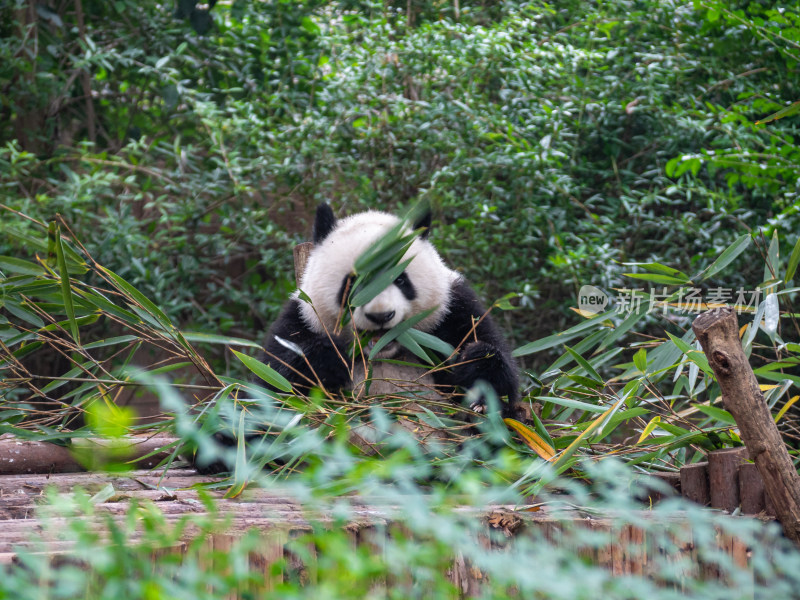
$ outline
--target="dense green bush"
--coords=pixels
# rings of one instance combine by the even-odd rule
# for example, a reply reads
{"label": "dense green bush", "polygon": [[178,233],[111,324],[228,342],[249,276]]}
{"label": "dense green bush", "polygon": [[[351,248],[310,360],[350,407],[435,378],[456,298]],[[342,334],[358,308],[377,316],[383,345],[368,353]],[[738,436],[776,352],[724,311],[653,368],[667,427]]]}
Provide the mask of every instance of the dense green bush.
{"label": "dense green bush", "polygon": [[[307,218],[316,203],[330,200],[342,214],[366,207],[395,207],[421,197],[433,200],[441,224],[434,237],[447,258],[476,283],[489,301],[515,290],[525,310],[506,316],[516,342],[532,340],[569,323],[568,311],[583,282],[608,287],[622,285],[620,262],[656,260],[682,270],[698,271],[741,233],[779,217],[789,231],[796,222],[797,150],[793,118],[753,124],[797,99],[797,13],[755,4],[734,12],[718,2],[693,6],[664,2],[466,4],[347,2],[238,2],[204,11],[187,2],[174,11],[156,3],[65,2],[57,12],[21,0],[0,5],[3,18],[0,148],[2,203],[45,221],[60,212],[96,259],[120,273],[187,325],[254,338],[274,316],[291,286],[290,245],[307,233]],[[18,234],[27,224],[6,212],[0,253],[17,254],[32,250]],[[746,271],[725,281],[735,287],[753,274]]]}
{"label": "dense green bush", "polygon": [[[291,449],[308,468],[294,480],[307,499],[380,489],[414,496],[433,490],[435,500],[398,518],[427,542],[418,545],[378,536],[389,552],[379,560],[341,552],[342,534],[319,530],[309,539],[323,548],[318,586],[281,590],[299,597],[370,592],[374,576],[404,578],[406,567],[435,580],[435,593],[452,593],[445,580],[422,568],[451,559],[444,548],[470,550],[471,524],[445,510],[451,497],[481,505],[500,497],[517,502],[566,470],[608,485],[570,490],[600,510],[632,506],[616,482],[625,480],[604,457],[617,454],[635,470],[674,469],[715,447],[740,444],[731,416],[715,404],[719,390],[690,332],[688,314],[609,313],[573,324],[577,290],[588,282],[603,288],[668,285],[670,290],[747,287],[775,293],[743,318],[743,340],[760,380],[772,383],[765,400],[789,435],[798,382],[794,284],[798,261],[798,139],[800,18],[795,9],[772,2],[569,2],[279,1],[224,3],[72,0],[51,6],[26,0],[0,0],[0,363],[3,430],[50,441],[97,434],[98,421],[134,431],[134,415],[115,404],[116,394],[178,367],[180,388],[159,388],[163,397],[193,397],[210,424],[219,412],[244,433],[243,407],[274,424],[273,441],[254,463],[275,465],[276,453]],[[390,418],[351,398],[280,397],[280,420],[260,413],[238,362],[193,349],[192,342],[246,346],[274,317],[292,287],[291,246],[306,235],[314,205],[327,200],[342,214],[373,207],[401,210],[421,198],[433,203],[439,223],[432,237],[450,263],[464,271],[489,302],[515,291],[521,310],[501,314],[531,375],[526,397],[543,408],[526,429],[529,448],[487,418],[481,440],[435,460],[398,441],[385,460],[364,457],[343,441],[353,421]],[[486,596],[504,597],[516,589],[545,597],[673,597],[679,594],[643,578],[613,578],[564,548],[528,538],[513,554],[470,556],[491,574]],[[92,578],[73,568],[63,595],[157,597],[184,592],[217,597],[238,588],[240,580],[200,572],[196,555],[149,572],[149,548],[122,544],[94,555]],[[796,553],[769,537],[773,560],[754,560],[752,572],[720,566],[729,578],[713,589],[692,576],[677,583],[703,597],[736,597],[753,577],[778,598],[796,589]],[[31,568],[48,584],[66,576],[28,555],[22,568],[7,568],[0,591],[21,598],[41,591],[29,585]],[[713,523],[697,516],[702,542],[724,526],[759,546],[751,525]],[[261,474],[246,470],[243,445],[231,450],[237,487]],[[191,412],[184,438],[210,445]],[[88,426],[76,433],[63,429],[74,412],[86,412]],[[653,536],[668,546],[672,532],[653,520]],[[402,596],[426,596],[425,587],[413,578]],[[142,348],[154,350],[145,375],[129,366],[144,363]],[[76,533],[82,548],[95,550],[96,539]],[[557,577],[531,579],[534,564]],[[246,552],[246,544],[230,555],[232,569]],[[676,583],[668,560],[659,576]]]}

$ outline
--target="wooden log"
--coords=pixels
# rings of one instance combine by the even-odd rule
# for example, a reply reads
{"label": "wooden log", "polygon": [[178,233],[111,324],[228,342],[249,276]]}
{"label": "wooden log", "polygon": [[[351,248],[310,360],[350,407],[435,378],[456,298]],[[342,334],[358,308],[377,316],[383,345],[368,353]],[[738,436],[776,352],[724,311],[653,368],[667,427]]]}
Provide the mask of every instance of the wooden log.
{"label": "wooden log", "polygon": [[739,485],[741,512],[747,515],[752,515],[764,512],[766,507],[765,496],[763,481],[756,465],[751,462],[745,462],[739,466]]}
{"label": "wooden log", "polygon": [[708,462],[700,462],[694,464],[682,466],[680,470],[680,479],[681,493],[683,497],[702,506],[706,506],[710,505],[710,497],[708,471]]}
{"label": "wooden log", "polygon": [[77,472],[83,470],[82,466],[74,459],[67,448],[53,444],[19,439],[4,435],[5,439],[0,440],[0,475],[32,473],[46,473]]}
{"label": "wooden log", "polygon": [[713,451],[708,454],[708,467],[710,502],[711,507],[732,512],[740,505],[738,470],[740,465],[747,460],[747,449],[743,447],[735,447]]}
{"label": "wooden log", "polygon": [[741,437],[763,478],[765,490],[774,505],[777,518],[782,525],[785,535],[800,546],[800,479],[760,390],[757,380],[743,351],[738,333],[738,323],[736,313],[731,309],[717,309],[702,314],[695,319],[692,327],[716,376],[721,389],[724,406],[732,414],[739,428]]}
{"label": "wooden log", "polygon": [[[2,435],[0,439],[0,475],[14,475],[38,473],[66,473],[83,471],[85,466],[76,459],[76,452],[64,446],[59,446],[51,443],[23,440],[10,435]],[[95,438],[75,440],[73,445],[78,454],[83,451],[95,459],[100,456],[105,456],[114,461],[136,463],[138,468],[152,468],[169,456],[170,452],[160,452],[144,458],[155,451],[176,441],[175,437],[137,437],[133,436],[119,440],[112,440]]]}

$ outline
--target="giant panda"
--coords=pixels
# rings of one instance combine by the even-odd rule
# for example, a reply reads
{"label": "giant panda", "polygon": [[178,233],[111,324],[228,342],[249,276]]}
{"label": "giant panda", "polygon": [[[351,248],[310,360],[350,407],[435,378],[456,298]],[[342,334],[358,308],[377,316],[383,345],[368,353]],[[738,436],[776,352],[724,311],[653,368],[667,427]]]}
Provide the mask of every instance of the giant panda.
{"label": "giant panda", "polygon": [[[348,356],[355,335],[365,332],[382,333],[411,317],[429,309],[434,311],[414,327],[437,337],[455,347],[457,354],[448,361],[449,368],[434,370],[434,383],[447,391],[458,388],[467,390],[480,380],[489,384],[499,396],[502,416],[511,416],[518,397],[518,370],[503,335],[462,275],[447,267],[428,238],[431,220],[430,210],[412,226],[421,232],[413,241],[404,258],[412,258],[405,271],[391,284],[366,305],[350,309],[349,324],[340,327],[343,308],[347,311],[347,301],[356,260],[370,245],[399,223],[400,218],[384,212],[368,211],[337,219],[329,205],[323,203],[317,208],[312,234],[314,246],[308,258],[298,288],[268,332],[262,359],[300,390],[321,386],[332,393],[352,386],[352,369]],[[477,412],[486,412],[486,396],[479,395],[470,407]],[[389,359],[398,349],[394,343],[378,356]]]}

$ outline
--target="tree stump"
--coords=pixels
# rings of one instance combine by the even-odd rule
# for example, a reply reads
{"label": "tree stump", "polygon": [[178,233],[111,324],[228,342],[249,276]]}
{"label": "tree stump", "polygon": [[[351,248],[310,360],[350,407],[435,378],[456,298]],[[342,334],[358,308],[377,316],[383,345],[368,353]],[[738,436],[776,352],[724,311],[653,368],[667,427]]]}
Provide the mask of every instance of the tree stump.
{"label": "tree stump", "polygon": [[765,512],[766,508],[764,488],[763,481],[757,467],[754,463],[743,463],[739,469],[739,481],[741,508],[741,513],[750,515]]}
{"label": "tree stump", "polygon": [[711,507],[731,512],[740,506],[739,476],[739,468],[742,463],[747,460],[747,449],[743,447],[719,449],[709,453],[708,458],[708,476]]}
{"label": "tree stump", "polygon": [[708,473],[708,462],[700,462],[693,464],[683,466],[680,470],[680,481],[681,493],[683,497],[702,506],[708,506],[710,502],[709,480]]}
{"label": "tree stump", "polygon": [[741,437],[762,477],[766,493],[772,501],[777,518],[782,525],[787,537],[800,546],[800,479],[763,397],[756,378],[743,351],[738,332],[738,323],[736,314],[731,308],[713,310],[702,314],[695,319],[692,327],[716,376],[721,389],[724,406],[733,416],[739,428]]}

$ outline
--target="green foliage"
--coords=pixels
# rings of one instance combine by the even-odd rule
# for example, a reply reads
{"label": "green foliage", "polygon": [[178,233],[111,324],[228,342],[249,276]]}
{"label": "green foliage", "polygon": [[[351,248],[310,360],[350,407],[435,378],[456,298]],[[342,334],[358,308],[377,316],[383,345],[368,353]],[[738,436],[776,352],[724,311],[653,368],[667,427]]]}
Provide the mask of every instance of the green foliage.
{"label": "green foliage", "polygon": [[[668,469],[695,460],[704,450],[740,443],[729,414],[712,403],[719,394],[706,361],[689,333],[634,346],[633,362],[615,366],[622,374],[607,380],[601,374],[625,348],[596,351],[621,339],[617,329],[643,325],[646,310],[625,317],[609,310],[539,346],[556,347],[569,338],[564,354],[538,377],[530,399],[542,402],[542,420],[513,428],[528,446],[512,438],[495,412],[474,424],[479,434],[459,439],[456,452],[446,441],[421,444],[409,433],[431,425],[447,430],[453,414],[408,409],[409,396],[381,397],[379,407],[362,398],[268,393],[249,382],[217,375],[158,305],[117,274],[82,257],[77,244],[53,225],[31,240],[46,251],[33,262],[3,259],[0,279],[7,316],[0,326],[4,431],[30,438],[70,443],[88,434],[116,436],[136,429],[130,412],[114,405],[113,396],[130,385],[156,392],[169,418],[157,427],[171,426],[204,463],[222,459],[233,467],[232,477],[217,484],[236,497],[247,485],[284,486],[308,509],[313,531],[286,546],[315,577],[289,576],[273,590],[276,595],[348,597],[372,594],[377,584],[390,597],[438,597],[457,594],[446,574],[453,561],[465,560],[483,571],[486,597],[513,597],[520,593],[553,598],[632,597],[668,598],[709,589],[695,560],[721,573],[714,597],[726,598],[763,579],[767,592],[779,595],[796,587],[797,554],[774,529],[754,520],[716,520],[699,508],[663,503],[646,520],[637,517],[643,492],[615,456],[637,469]],[[233,592],[259,590],[260,573],[252,569],[249,557],[261,547],[255,532],[221,555],[202,540],[217,527],[212,519],[185,519],[173,527],[150,507],[133,507],[126,520],[99,519],[109,533],[109,543],[101,543],[102,530],[85,526],[93,516],[90,503],[78,496],[79,513],[71,503],[67,529],[56,530],[72,543],[74,561],[54,567],[35,554],[23,554],[21,565],[4,569],[0,592],[22,598],[32,597],[31,577],[46,587],[66,579],[56,597],[118,597],[122,588],[129,597],[226,597]],[[791,323],[793,313],[781,313],[778,295],[790,300],[793,288],[779,289],[786,278],[778,243],[769,243],[763,287],[773,290],[757,307],[750,331],[764,330],[779,358],[756,369],[758,376],[780,380],[765,398],[779,421],[797,398],[776,405],[800,378],[793,375],[800,346],[784,342],[781,319]],[[486,536],[485,525],[464,507],[482,510],[490,503],[526,504],[532,496],[555,511],[566,509],[564,529],[556,542],[531,533],[517,535],[512,543],[493,531],[489,548],[475,541]],[[689,521],[697,554],[676,564],[675,551],[648,553],[648,576],[618,577],[584,557],[599,556],[626,526],[640,527],[653,548],[680,548],[686,524],[673,518],[678,507]],[[358,507],[347,503],[355,491],[361,498],[379,496],[389,518],[360,539],[365,544],[354,549],[344,527]],[[73,369],[50,378],[28,370],[26,360],[44,346],[68,355]],[[733,565],[717,543],[719,534],[737,537],[758,556],[747,568]],[[591,514],[610,511],[612,527],[601,534],[568,524],[577,506]],[[145,343],[168,350],[169,359],[137,370],[129,366],[135,351]],[[177,366],[190,367],[205,384],[171,384],[162,376]],[[97,320],[113,321],[127,334],[90,342]],[[289,392],[267,365],[236,352],[249,369]],[[639,443],[622,446],[609,438],[621,427],[642,428]],[[719,273],[746,244],[737,239],[711,265]],[[171,551],[191,523],[200,530],[187,553]],[[71,412],[86,410],[89,431],[63,428]],[[370,453],[354,445],[352,433],[370,430]],[[239,440],[233,448],[218,442],[211,433],[231,430]],[[767,352],[754,333],[744,335],[745,350]],[[552,577],[530,577],[530,563],[548,571]],[[204,342],[242,343],[219,336],[198,336]],[[667,267],[648,262],[646,270],[663,275]],[[291,566],[281,562],[273,568],[292,575]],[[574,481],[557,478],[566,471],[579,475]],[[199,402],[195,407],[186,402],[190,391]],[[337,518],[316,520],[327,510]],[[59,397],[52,396],[66,384],[70,387]],[[683,298],[679,287],[668,298]],[[154,549],[161,558],[153,568]],[[52,399],[47,411],[40,402]]]}
{"label": "green foliage", "polygon": [[[3,117],[0,121],[0,201],[46,223],[58,212],[74,230],[96,232],[86,242],[92,256],[156,300],[170,316],[199,329],[251,338],[274,318],[290,287],[290,248],[317,202],[330,199],[341,212],[398,205],[421,197],[433,202],[441,225],[433,234],[445,255],[493,300],[514,289],[526,310],[503,316],[517,343],[544,336],[567,324],[566,300],[588,281],[605,288],[622,285],[621,262],[657,261],[684,272],[697,272],[751,225],[775,216],[790,230],[796,222],[796,122],[789,107],[798,100],[796,12],[757,5],[735,10],[720,2],[697,3],[696,8],[665,2],[472,4],[335,2],[209,4],[210,12],[188,1],[171,7],[125,0],[113,3],[83,2],[83,26],[65,5],[56,12],[21,1],[2,5],[5,39],[0,45]],[[31,252],[24,240],[30,224],[3,220],[0,253],[13,256]],[[748,280],[747,265],[734,284]]]}
{"label": "green foliage", "polygon": [[[743,317],[742,339],[777,422],[794,441],[798,353],[794,282],[800,257],[798,194],[798,12],[771,2],[731,6],[721,0],[681,3],[632,0],[611,3],[338,1],[198,3],[69,1],[53,6],[16,0],[0,3],[0,379],[2,431],[64,443],[88,434],[72,418],[85,411],[92,430],[116,434],[139,427],[114,402],[123,390],[153,387],[178,416],[191,393],[199,407],[173,422],[186,441],[235,465],[233,495],[270,466],[300,479],[299,490],[310,497],[379,488],[417,494],[417,480],[445,481],[431,503],[400,502],[425,508],[400,517],[415,535],[381,532],[384,557],[344,552],[341,533],[318,529],[307,539],[323,549],[314,586],[281,590],[300,597],[368,595],[375,579],[397,580],[400,597],[449,595],[453,590],[437,574],[454,549],[469,553],[467,521],[438,511],[458,492],[479,504],[544,491],[557,470],[606,479],[580,460],[616,455],[636,470],[673,469],[716,447],[741,444],[682,308],[692,288],[761,289],[764,295]],[[422,200],[431,203],[440,224],[431,235],[450,263],[462,269],[490,301],[514,291],[520,310],[501,313],[528,373],[527,398],[543,408],[519,441],[491,419],[481,419],[482,441],[430,457],[396,431],[377,460],[347,445],[348,432],[366,423],[392,423],[406,418],[397,399],[383,399],[386,414],[352,398],[266,394],[245,380],[244,369],[272,377],[265,365],[245,355],[228,363],[222,346],[251,347],[291,291],[291,245],[304,234],[314,204],[329,200],[341,214],[374,207],[394,209]],[[531,539],[513,556],[490,552],[469,557],[489,572],[487,596],[505,597],[515,590],[546,597],[658,597],[670,593],[641,578],[609,578],[568,549]],[[147,548],[126,543],[97,554],[91,581],[79,570],[53,571],[33,556],[24,564],[86,597],[120,597],[118,590],[142,581],[130,597],[224,596],[239,584],[175,561],[154,574],[143,567]],[[576,323],[569,309],[583,284],[608,290],[632,287],[633,311],[609,310]],[[753,566],[774,598],[793,594],[796,553]],[[207,434],[219,427],[264,435],[261,445],[217,448]],[[680,581],[686,591],[727,598],[747,588],[736,571],[715,592],[692,577]],[[0,583],[5,594],[23,598],[36,594],[26,571],[10,567]],[[412,331],[395,331],[406,345],[437,347]],[[409,415],[417,425],[451,419],[431,411]],[[390,281],[395,260],[371,269]],[[654,313],[645,286],[661,294]],[[669,548],[671,531],[653,532]],[[487,454],[486,438],[503,448]],[[617,498],[599,508],[628,506]]]}
{"label": "green foliage", "polygon": [[[486,501],[512,502],[522,499],[486,479],[487,470],[459,469],[449,488],[422,489],[412,478],[428,468],[410,441],[377,458],[355,458],[334,440],[317,444],[312,465],[290,488],[275,487],[280,482],[268,481],[271,490],[290,493],[310,526],[303,534],[290,536],[279,528],[232,535],[212,501],[204,499],[205,514],[191,514],[176,520],[161,514],[155,503],[134,504],[117,519],[94,507],[104,496],[50,494],[39,512],[43,520],[42,541],[21,552],[19,562],[0,567],[0,596],[22,600],[46,598],[201,598],[460,598],[462,594],[447,575],[452,569],[465,568],[470,573],[480,572],[480,598],[536,597],[549,599],[632,598],[674,599],[689,597],[720,599],[753,597],[754,593],[790,599],[797,590],[800,555],[780,534],[775,524],[718,516],[699,507],[675,502],[662,503],[645,514],[630,494],[642,491],[614,461],[586,467],[591,484],[556,479],[537,499],[552,519],[562,519],[557,531],[550,525],[546,536],[536,523],[517,528],[509,540],[502,527],[484,517]],[[646,573],[618,573],[595,564],[591,557],[608,556],[610,547],[624,552],[632,564],[646,565]],[[734,538],[749,555],[746,566],[734,561],[724,550]],[[55,540],[71,551],[56,561],[41,553]],[[363,523],[367,514],[374,524],[355,533],[344,526],[353,521]],[[639,531],[642,542],[624,542],[623,531]],[[585,525],[600,513],[607,516],[590,528]],[[224,541],[224,550],[215,547],[214,536]],[[505,462],[508,475],[515,472],[513,463]]]}
{"label": "green foliage", "polygon": [[[800,382],[797,372],[800,346],[783,338],[793,339],[799,327],[792,306],[798,288],[794,287],[794,258],[783,259],[780,252],[780,232],[775,228],[768,248],[758,238],[755,242],[766,262],[762,281],[746,290],[697,287],[701,281],[728,273],[735,258],[746,251],[752,241],[749,235],[736,239],[709,266],[691,279],[657,263],[634,265],[646,272],[628,274],[636,280],[657,283],[647,293],[639,288],[621,290],[615,307],[570,329],[516,349],[518,355],[564,345],[565,353],[535,376],[532,397],[542,403],[542,415],[557,448],[571,448],[578,440],[595,453],[613,452],[635,467],[660,470],[698,461],[708,450],[741,444],[734,419],[720,406],[721,394],[713,372],[690,327],[694,318],[702,311],[730,305],[740,316],[743,349],[755,361],[754,370],[775,419],[789,441],[797,463],[796,417],[784,418],[796,401],[790,390]],[[661,332],[647,341],[622,344],[624,334],[644,330]],[[639,440],[621,446],[608,438],[619,427],[628,434],[636,432]],[[615,374],[604,380],[598,372]],[[667,271],[672,281],[663,281]],[[630,362],[619,360],[628,355]]]}

